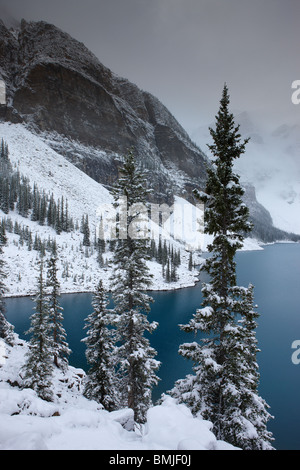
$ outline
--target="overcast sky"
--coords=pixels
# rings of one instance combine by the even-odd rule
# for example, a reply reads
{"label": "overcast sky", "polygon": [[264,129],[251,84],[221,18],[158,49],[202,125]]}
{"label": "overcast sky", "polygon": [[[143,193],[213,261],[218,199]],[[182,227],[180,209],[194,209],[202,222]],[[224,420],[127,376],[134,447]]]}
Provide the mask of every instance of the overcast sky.
{"label": "overcast sky", "polygon": [[218,108],[224,81],[228,85],[231,98],[231,108],[232,112],[248,111],[272,126],[277,126],[285,122],[300,123],[300,105],[294,105],[291,100],[292,92],[291,85],[294,80],[300,80],[299,42],[300,36],[300,0],[50,0],[0,0],[0,17],[9,13],[17,19],[43,20],[54,24],[85,44],[99,59],[106,66],[119,75],[128,79],[158,97],[188,131],[213,121]]}

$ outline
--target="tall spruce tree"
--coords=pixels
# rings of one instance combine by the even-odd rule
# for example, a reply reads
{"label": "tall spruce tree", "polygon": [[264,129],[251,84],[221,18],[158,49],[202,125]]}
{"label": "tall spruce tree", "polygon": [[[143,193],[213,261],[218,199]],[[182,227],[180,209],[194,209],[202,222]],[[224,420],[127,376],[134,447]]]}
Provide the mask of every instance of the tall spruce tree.
{"label": "tall spruce tree", "polygon": [[[157,328],[157,322],[149,323],[147,316],[152,298],[144,292],[151,284],[151,277],[146,262],[148,258],[148,248],[146,239],[130,236],[129,229],[138,218],[140,214],[137,204],[146,205],[148,192],[145,177],[138,169],[134,157],[133,151],[129,151],[125,159],[123,166],[120,170],[120,176],[114,191],[115,204],[119,209],[119,225],[118,229],[119,239],[113,255],[114,268],[112,279],[112,290],[115,307],[115,324],[117,329],[118,353],[117,365],[120,376],[120,392],[122,396],[124,405],[133,409],[136,423],[144,423],[146,419],[146,413],[152,403],[152,388],[159,382],[155,372],[159,367],[159,363],[155,358],[157,353],[150,345],[149,339],[145,336],[145,332],[151,333]],[[122,197],[122,204],[118,203]]]}
{"label": "tall spruce tree", "polygon": [[34,299],[35,305],[35,312],[31,316],[31,326],[26,334],[31,335],[29,343],[29,349],[26,355],[26,361],[23,370],[23,382],[25,387],[32,388],[42,400],[53,401],[52,384],[53,365],[52,354],[52,341],[51,328],[49,314],[49,305],[45,289],[44,270],[44,265],[43,260],[41,257],[37,285],[37,292]]}
{"label": "tall spruce tree", "polygon": [[103,405],[106,410],[111,411],[117,409],[119,401],[117,387],[117,381],[115,369],[115,346],[114,331],[111,327],[112,320],[111,313],[108,309],[108,297],[104,289],[102,281],[100,281],[97,287],[92,300],[93,312],[87,317],[86,321],[87,337],[82,340],[86,345],[86,357],[90,367],[87,373],[84,395],[89,399],[92,399]]}
{"label": "tall spruce tree", "polygon": [[51,324],[52,340],[52,351],[54,359],[54,363],[56,367],[60,367],[64,371],[68,365],[68,358],[71,352],[66,339],[67,335],[63,325],[63,308],[61,307],[59,299],[60,295],[60,286],[57,275],[58,270],[57,265],[57,254],[56,247],[54,246],[50,257],[48,261],[47,279],[48,295],[48,302],[49,316]]}
{"label": "tall spruce tree", "polygon": [[229,98],[227,86],[225,84],[216,121],[216,130],[209,129],[214,142],[209,147],[214,158],[212,165],[208,170],[208,176],[205,193],[195,192],[195,196],[205,203],[205,232],[213,236],[213,242],[208,246],[209,256],[202,268],[210,276],[210,283],[203,283],[203,304],[188,324],[180,326],[184,331],[198,335],[198,341],[181,345],[179,352],[182,356],[193,361],[195,373],[176,383],[172,394],[189,405],[194,415],[198,413],[213,423],[216,437],[243,448],[271,448],[271,436],[266,429],[266,423],[270,417],[267,411],[267,406],[258,395],[258,377],[255,369],[256,351],[253,305],[250,309],[253,288],[246,289],[236,286],[236,270],[235,255],[237,250],[242,247],[245,233],[251,231],[248,209],[242,200],[244,192],[233,169],[234,161],[244,153],[247,141],[241,142],[239,127],[235,125],[233,116],[229,111]]}

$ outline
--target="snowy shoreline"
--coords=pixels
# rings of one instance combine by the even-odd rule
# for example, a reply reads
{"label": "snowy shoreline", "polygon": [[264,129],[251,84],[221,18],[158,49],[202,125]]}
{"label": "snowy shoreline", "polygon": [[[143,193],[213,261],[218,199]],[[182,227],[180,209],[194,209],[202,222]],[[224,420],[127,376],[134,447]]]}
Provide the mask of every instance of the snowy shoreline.
{"label": "snowy shoreline", "polygon": [[[153,286],[147,289],[147,292],[167,292],[194,287],[201,281],[199,277],[201,272],[197,269],[192,272],[188,271],[186,267],[182,266],[180,270],[179,277],[182,281],[167,283],[163,281],[159,271],[161,266],[154,267],[154,263],[150,263],[150,270],[154,276]],[[95,282],[88,283],[81,288],[78,285],[74,286],[69,281],[66,287],[62,281],[61,290],[61,295],[86,294],[93,294]],[[288,240],[284,241],[278,241],[270,243],[260,243],[255,240],[247,239],[243,248],[239,252],[263,251],[265,247],[278,244],[289,244],[300,243]],[[22,291],[16,292],[14,288],[18,285],[13,286],[11,282],[9,289],[10,292],[4,295],[4,299],[25,298],[30,298],[34,296],[34,288],[23,285],[18,287]],[[109,278],[109,272],[100,270],[93,264],[89,273],[93,270],[102,278],[104,282],[107,282]],[[198,254],[197,263],[197,268],[205,260],[200,256],[208,252],[203,252],[202,254]],[[110,292],[109,283],[106,284],[107,291]]]}

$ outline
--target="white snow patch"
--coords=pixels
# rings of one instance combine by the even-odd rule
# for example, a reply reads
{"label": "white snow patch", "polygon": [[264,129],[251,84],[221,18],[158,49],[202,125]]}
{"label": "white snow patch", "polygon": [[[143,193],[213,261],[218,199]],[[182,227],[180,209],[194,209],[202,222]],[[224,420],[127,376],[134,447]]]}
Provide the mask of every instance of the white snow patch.
{"label": "white snow patch", "polygon": [[[68,202],[69,215],[80,224],[83,215],[88,214],[92,244],[100,221],[100,215],[106,213],[108,218],[114,219],[113,198],[109,191],[77,168],[54,150],[44,141],[21,124],[2,123],[0,125],[0,136],[8,143],[10,159],[15,170],[19,169],[20,173],[28,178],[32,186],[36,183],[39,189],[54,195],[55,200],[64,197]],[[151,290],[171,290],[195,285],[199,278],[198,270],[188,271],[189,250],[193,250],[193,262],[198,265],[202,263],[201,250],[205,251],[212,237],[202,234],[203,211],[180,197],[175,197],[175,211],[168,216],[163,227],[159,227],[154,220],[150,220],[149,231],[158,244],[159,236],[181,253],[181,265],[177,268],[178,282],[166,283],[163,277],[161,265],[150,260],[148,264],[153,277]],[[111,269],[110,262],[112,253],[108,252],[103,255],[105,266],[100,268],[94,248],[85,249],[82,245],[83,235],[78,231],[57,235],[54,229],[22,217],[15,212],[10,212],[7,216],[0,212],[1,217],[7,217],[21,226],[29,228],[33,235],[38,234],[44,241],[50,238],[56,240],[59,258],[58,273],[62,293],[92,292],[101,278],[105,287],[108,288]],[[29,251],[26,245],[20,246],[18,235],[7,233],[9,245],[4,248],[4,258],[9,268],[6,282],[7,296],[16,296],[33,295],[36,283],[38,254],[35,250]],[[245,239],[244,250],[263,249],[254,239]],[[109,223],[105,233],[110,233]]]}

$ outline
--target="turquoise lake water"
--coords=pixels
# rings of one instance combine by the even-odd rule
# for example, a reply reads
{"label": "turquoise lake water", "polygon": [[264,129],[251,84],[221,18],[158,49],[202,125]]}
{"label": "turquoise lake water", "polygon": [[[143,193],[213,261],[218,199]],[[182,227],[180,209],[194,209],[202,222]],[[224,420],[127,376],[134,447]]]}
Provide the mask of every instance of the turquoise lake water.
{"label": "turquoise lake water", "polygon": [[[247,286],[251,282],[255,287],[255,298],[260,316],[258,322],[257,337],[261,351],[258,356],[261,377],[260,394],[271,407],[270,412],[276,418],[269,422],[269,428],[275,436],[274,448],[279,449],[300,450],[300,405],[299,401],[300,381],[300,365],[295,365],[292,361],[292,343],[300,338],[300,244],[277,244],[264,247],[262,251],[241,252],[237,253],[237,263],[238,285]],[[148,319],[159,322],[159,327],[150,337],[151,344],[158,353],[157,357],[162,364],[158,374],[161,379],[159,386],[152,392],[154,400],[174,386],[175,381],[191,372],[191,364],[178,355],[178,348],[181,343],[192,341],[193,337],[181,331],[178,325],[187,323],[197,308],[201,307],[202,296],[200,282],[194,287],[174,291],[156,292],[151,293],[155,301]],[[81,340],[85,335],[84,320],[91,311],[92,294],[70,294],[61,296],[61,304],[64,309],[64,325],[68,336],[67,340],[71,349],[70,364],[86,370],[85,347]],[[15,327],[15,331],[25,340],[24,332],[29,328],[30,318],[34,304],[30,298],[7,299],[7,318]]]}

